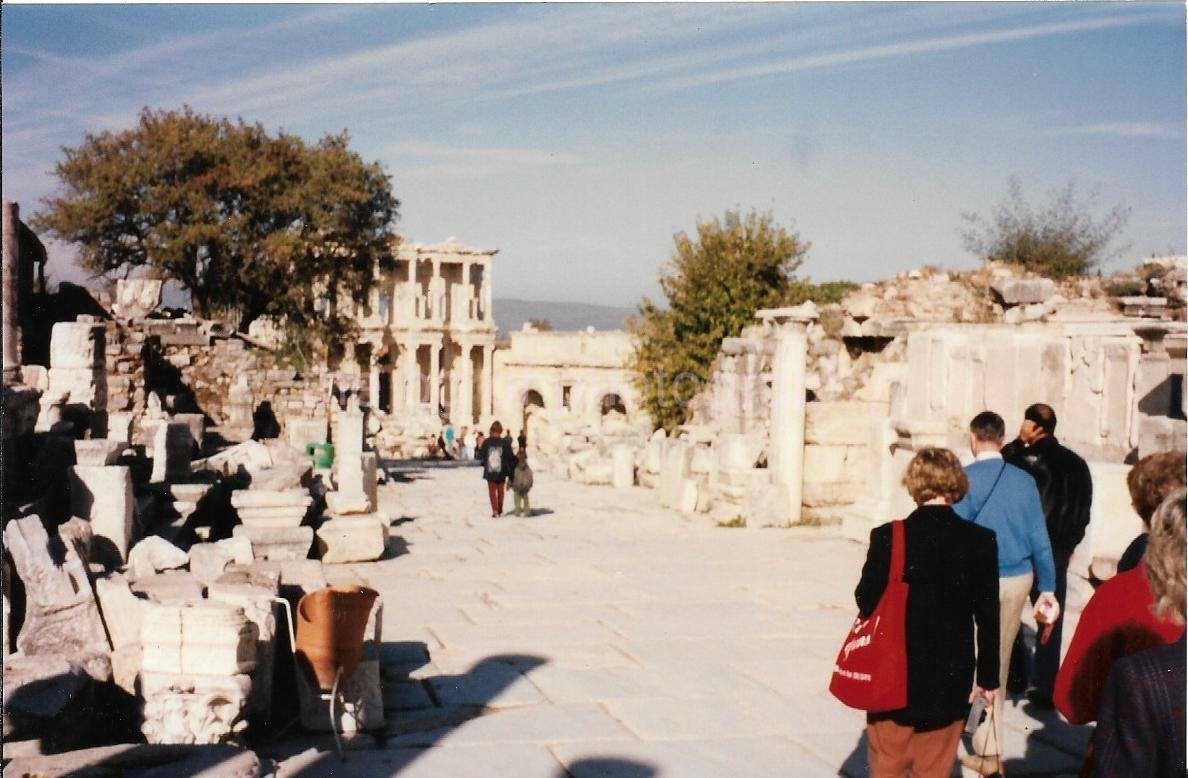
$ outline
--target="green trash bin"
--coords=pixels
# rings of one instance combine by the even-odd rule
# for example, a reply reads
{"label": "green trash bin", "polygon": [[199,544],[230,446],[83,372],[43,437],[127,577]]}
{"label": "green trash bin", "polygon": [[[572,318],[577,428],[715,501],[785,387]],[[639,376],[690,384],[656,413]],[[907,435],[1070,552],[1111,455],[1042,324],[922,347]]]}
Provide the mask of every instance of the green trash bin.
{"label": "green trash bin", "polygon": [[327,469],[332,466],[334,458],[334,448],[332,444],[328,443],[308,443],[305,447],[305,455],[313,458],[313,464],[316,469]]}

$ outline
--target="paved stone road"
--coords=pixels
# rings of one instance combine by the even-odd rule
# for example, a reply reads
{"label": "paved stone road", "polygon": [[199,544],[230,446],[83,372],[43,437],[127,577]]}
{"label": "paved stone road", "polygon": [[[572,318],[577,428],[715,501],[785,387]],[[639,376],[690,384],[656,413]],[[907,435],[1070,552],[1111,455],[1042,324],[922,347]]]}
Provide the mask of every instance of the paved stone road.
{"label": "paved stone road", "polygon": [[[557,778],[679,776],[857,776],[866,774],[863,716],[840,705],[826,691],[832,659],[854,614],[852,596],[865,548],[819,529],[759,530],[723,528],[660,508],[653,491],[579,485],[538,474],[532,518],[491,519],[478,469],[395,465],[395,482],[381,488],[381,505],[395,515],[394,556],[374,563],[328,567],[332,580],[366,581],[384,595],[384,693],[388,726],[386,736],[354,738],[346,764],[335,757],[330,739],[296,734],[273,748],[279,775]],[[1009,711],[1006,768],[1011,776],[1075,774],[1087,731],[1064,724],[1053,713],[1035,719],[1013,704]]]}

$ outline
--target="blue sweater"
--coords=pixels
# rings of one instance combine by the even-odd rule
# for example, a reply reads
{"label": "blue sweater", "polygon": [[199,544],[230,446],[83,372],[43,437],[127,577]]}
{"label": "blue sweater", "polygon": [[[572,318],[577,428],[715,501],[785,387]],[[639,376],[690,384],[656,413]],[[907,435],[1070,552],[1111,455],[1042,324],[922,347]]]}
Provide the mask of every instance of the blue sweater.
{"label": "blue sweater", "polygon": [[1008,577],[1025,574],[1034,570],[1039,592],[1053,592],[1055,588],[1055,572],[1053,558],[1040,497],[1034,479],[1023,470],[1007,463],[992,495],[990,490],[1004,465],[1003,459],[993,458],[973,462],[964,469],[971,487],[963,499],[952,507],[963,519],[972,520],[977,513],[975,523],[994,531],[997,538],[999,577]]}

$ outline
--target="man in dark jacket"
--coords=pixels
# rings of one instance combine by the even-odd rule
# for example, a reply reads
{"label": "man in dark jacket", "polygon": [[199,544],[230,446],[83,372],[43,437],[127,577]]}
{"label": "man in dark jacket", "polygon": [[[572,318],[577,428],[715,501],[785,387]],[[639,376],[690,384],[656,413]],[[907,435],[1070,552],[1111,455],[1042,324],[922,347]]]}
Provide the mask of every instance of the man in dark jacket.
{"label": "man in dark jacket", "polygon": [[516,460],[513,452],[510,438],[502,437],[503,429],[500,422],[496,421],[490,427],[490,434],[479,447],[476,457],[482,464],[482,477],[487,481],[489,499],[492,511],[492,518],[497,518],[502,515],[506,481],[514,471]]}
{"label": "man in dark jacket", "polygon": [[[1067,570],[1072,553],[1083,538],[1090,519],[1092,484],[1089,468],[1082,458],[1058,442],[1055,436],[1056,414],[1048,404],[1036,403],[1026,409],[1018,438],[1003,448],[1003,458],[1032,475],[1039,491],[1051,545],[1056,574],[1055,594],[1062,613],[1052,627],[1046,641],[1037,641],[1031,680],[1035,690],[1028,696],[1035,704],[1052,707],[1052,693],[1060,659],[1067,584]],[[1026,675],[1026,650],[1020,633],[1014,645],[1012,664],[1015,675]],[[1039,593],[1034,588],[1030,597],[1034,604]]]}

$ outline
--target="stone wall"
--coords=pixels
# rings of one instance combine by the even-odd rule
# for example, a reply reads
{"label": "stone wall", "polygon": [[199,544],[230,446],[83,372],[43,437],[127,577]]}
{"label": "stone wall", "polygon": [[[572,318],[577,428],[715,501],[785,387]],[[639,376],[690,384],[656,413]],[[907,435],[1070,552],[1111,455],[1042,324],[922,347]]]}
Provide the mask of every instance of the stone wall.
{"label": "stone wall", "polygon": [[510,348],[496,351],[494,359],[494,415],[507,428],[518,430],[522,425],[527,407],[534,405],[546,411],[538,418],[569,426],[599,426],[604,410],[604,399],[609,405],[616,397],[620,405],[618,409],[634,422],[641,414],[639,396],[627,365],[634,348],[634,340],[628,333],[619,331],[544,332],[526,329],[510,335]]}

